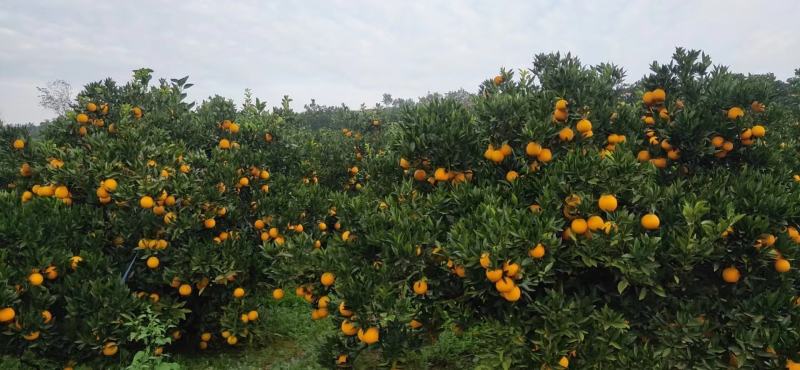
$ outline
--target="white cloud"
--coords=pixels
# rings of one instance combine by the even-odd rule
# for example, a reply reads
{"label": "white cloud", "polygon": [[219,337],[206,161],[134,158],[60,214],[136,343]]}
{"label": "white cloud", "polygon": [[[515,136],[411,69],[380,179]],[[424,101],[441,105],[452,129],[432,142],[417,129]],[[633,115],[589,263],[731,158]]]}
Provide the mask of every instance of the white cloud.
{"label": "white cloud", "polygon": [[790,76],[800,60],[800,27],[792,17],[800,12],[800,1],[786,0],[767,2],[709,0],[688,2],[598,1],[382,1],[332,1],[314,0],[302,2],[218,1],[175,2],[150,0],[129,2],[83,0],[68,2],[3,2],[0,9],[0,114],[8,122],[39,121],[51,115],[37,106],[36,87],[56,79],[66,79],[77,90],[86,83],[108,77],[126,82],[132,69],[150,66],[158,77],[181,77],[188,74],[196,86],[189,90],[192,100],[218,94],[238,100],[247,86],[271,104],[278,104],[284,93],[292,96],[298,109],[315,97],[319,104],[374,104],[385,91],[399,97],[417,97],[430,91],[473,90],[485,78],[494,74],[500,67],[527,68],[535,52],[570,51],[589,64],[610,61],[626,68],[631,81],[645,74],[651,60],[667,61],[676,45],[706,50],[716,63],[730,65],[735,72],[774,72],[780,79]]}

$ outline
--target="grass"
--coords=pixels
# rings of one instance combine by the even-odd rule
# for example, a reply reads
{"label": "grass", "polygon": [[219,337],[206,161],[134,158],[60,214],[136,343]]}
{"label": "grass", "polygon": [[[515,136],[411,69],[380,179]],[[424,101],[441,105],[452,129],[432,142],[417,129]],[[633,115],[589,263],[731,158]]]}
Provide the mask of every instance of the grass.
{"label": "grass", "polygon": [[265,325],[270,328],[271,337],[263,344],[257,344],[242,350],[233,352],[226,348],[222,351],[211,351],[194,355],[178,355],[174,360],[186,369],[210,370],[214,369],[237,370],[272,369],[278,370],[323,369],[317,362],[317,350],[327,336],[335,334],[335,329],[329,319],[310,321],[308,304],[298,298],[288,296],[281,303],[270,306],[265,319]]}
{"label": "grass", "polygon": [[[326,369],[317,362],[317,357],[326,339],[339,333],[330,319],[311,321],[308,304],[300,298],[287,296],[282,302],[270,304],[263,322],[271,336],[262,344],[243,345],[236,351],[226,346],[213,351],[177,355],[172,359],[186,369],[210,370],[214,369],[235,370],[254,370],[258,369],[283,370],[305,370]],[[407,370],[414,369],[446,370],[451,369],[488,369],[512,367],[509,356],[514,357],[513,349],[522,350],[519,346],[509,346],[509,340],[520,335],[499,322],[487,322],[458,333],[448,329],[441,333],[436,340],[406,354],[400,367]],[[376,351],[368,350],[361,353],[353,364],[353,369],[364,369],[389,368],[381,362],[381,354]],[[507,353],[497,352],[497,348],[506,348]]]}
{"label": "grass", "polygon": [[[307,370],[326,369],[317,362],[318,354],[325,351],[324,345],[327,339],[338,334],[338,330],[329,319],[314,321],[310,320],[309,305],[300,298],[287,296],[283,301],[270,303],[260,322],[271,336],[259,344],[247,345],[243,343],[236,349],[218,342],[206,352],[179,353],[167,358],[169,362],[177,363],[181,369],[214,370],[218,369],[231,370]],[[405,354],[399,366],[403,370],[500,369],[523,365],[513,362],[512,358],[524,358],[516,351],[527,350],[513,341],[520,334],[502,323],[489,321],[462,331],[444,330],[434,341],[426,343],[416,350]],[[354,359],[353,368],[357,370],[366,369],[389,368],[390,364],[383,363],[383,357],[379,350],[370,349],[362,352]],[[35,359],[20,360],[9,356],[0,356],[0,370],[28,369]]]}

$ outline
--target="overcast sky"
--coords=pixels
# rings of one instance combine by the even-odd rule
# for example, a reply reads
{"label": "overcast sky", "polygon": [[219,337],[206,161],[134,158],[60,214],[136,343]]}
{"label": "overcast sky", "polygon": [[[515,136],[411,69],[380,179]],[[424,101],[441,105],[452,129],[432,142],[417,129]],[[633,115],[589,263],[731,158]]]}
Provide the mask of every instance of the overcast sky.
{"label": "overcast sky", "polygon": [[191,77],[190,98],[196,101],[217,93],[240,102],[246,87],[271,105],[279,105],[281,96],[288,93],[294,100],[293,107],[299,109],[313,97],[321,104],[374,105],[386,91],[397,97],[414,97],[464,88],[473,92],[482,80],[495,74],[501,67],[528,68],[535,52],[572,51],[588,64],[611,61],[627,69],[630,82],[645,74],[651,60],[667,61],[676,46],[704,49],[716,63],[732,66],[734,71],[756,73],[772,72],[784,80],[800,67],[800,0],[753,1],[749,0],[687,1],[376,1],[142,1],[23,1],[5,0],[0,2],[0,119],[8,123],[38,122],[53,115],[39,107],[36,88],[58,78],[68,81],[76,92],[86,83],[108,77],[127,82],[133,69],[147,66],[155,70],[155,77]]}

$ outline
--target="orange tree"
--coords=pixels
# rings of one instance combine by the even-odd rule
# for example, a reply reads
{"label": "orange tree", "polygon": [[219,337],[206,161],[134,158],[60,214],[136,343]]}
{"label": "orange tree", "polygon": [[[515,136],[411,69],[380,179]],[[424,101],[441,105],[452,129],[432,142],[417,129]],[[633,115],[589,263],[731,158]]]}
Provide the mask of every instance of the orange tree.
{"label": "orange tree", "polygon": [[366,350],[392,366],[416,366],[420,353],[453,335],[477,342],[473,352],[453,353],[452,366],[468,355],[476,366],[526,368],[719,368],[723,367],[772,368],[794,365],[800,343],[797,275],[800,174],[795,78],[784,83],[771,76],[740,75],[715,66],[701,52],[678,49],[669,64],[653,63],[652,73],[633,85],[624,85],[624,71],[610,64],[587,67],[570,54],[537,55],[531,69],[502,73],[480,85],[478,94],[467,101],[433,98],[417,104],[358,110],[312,106],[305,112],[293,112],[288,96],[273,110],[248,95],[242,108],[217,95],[197,106],[184,102],[187,79],[151,81],[151,70],[136,70],[132,81],[120,87],[111,79],[87,85],[70,113],[51,122],[36,139],[20,128],[0,128],[0,202],[7,211],[0,215],[0,291],[1,351],[36,367],[122,366],[137,350],[155,356],[166,350],[200,350],[229,347],[259,340],[270,332],[262,323],[274,301],[293,293],[309,302],[309,319],[331,318],[337,329],[317,356],[324,367],[351,367]]}
{"label": "orange tree", "polygon": [[[782,133],[796,130],[796,117],[784,103],[785,86],[769,76],[743,76],[715,66],[700,52],[678,49],[669,65],[652,64],[653,73],[631,87],[622,83],[625,74],[612,64],[585,68],[574,56],[542,55],[516,80],[508,70],[481,85],[480,95],[467,105],[435,100],[410,109],[400,120],[388,145],[406,179],[356,196],[335,198],[338,214],[348,221],[349,238],[335,238],[324,253],[330,256],[321,269],[337,277],[334,281],[308,281],[334,300],[338,333],[320,359],[326,365],[351,366],[357,353],[378,349],[389,364],[400,364],[441,333],[494,321],[509,340],[488,347],[493,366],[557,368],[664,367],[718,368],[727,366],[752,368],[794,366],[800,341],[796,259],[798,242],[798,146],[794,137]],[[461,171],[472,174],[470,181],[455,181]]]}
{"label": "orange tree", "polygon": [[[274,182],[291,187],[300,181],[300,154],[295,149],[294,113],[287,109],[266,112],[253,105],[239,110],[228,100],[216,96],[196,107],[185,102],[186,78],[150,84],[150,70],[137,70],[131,83],[121,86],[110,80],[87,85],[70,113],[52,122],[37,140],[30,140],[22,130],[3,127],[2,172],[4,208],[0,238],[3,242],[1,276],[2,282],[2,353],[20,355],[46,368],[88,362],[103,367],[125,362],[137,350],[160,356],[166,346],[205,349],[214,346],[233,345],[262,337],[265,331],[258,318],[266,314],[267,297],[281,283],[271,266],[284,257],[279,248],[303,233],[291,233],[303,220],[290,196],[280,197],[292,206],[280,214],[258,207],[271,202]],[[151,315],[165,338],[142,339],[136,318]]]}

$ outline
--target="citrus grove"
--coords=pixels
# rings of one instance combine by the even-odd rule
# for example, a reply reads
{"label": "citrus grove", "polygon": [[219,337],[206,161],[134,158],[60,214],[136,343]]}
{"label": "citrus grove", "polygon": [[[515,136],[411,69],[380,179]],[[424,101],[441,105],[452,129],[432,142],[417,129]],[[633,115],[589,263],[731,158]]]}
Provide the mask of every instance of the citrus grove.
{"label": "citrus grove", "polygon": [[[139,351],[153,356],[194,351],[231,351],[265,340],[270,307],[294,295],[308,303],[308,320],[328,320],[332,329],[316,355],[322,367],[352,367],[365,352],[387,367],[410,368],[433,365],[408,362],[411,355],[440,340],[443,333],[475,336],[485,355],[446,359],[440,366],[553,369],[666,368],[800,368],[800,106],[798,77],[783,83],[770,75],[742,75],[714,65],[702,52],[677,49],[671,62],[651,65],[652,72],[631,86],[624,83],[624,71],[610,63],[587,67],[571,55],[537,54],[531,68],[490,77],[468,101],[434,98],[416,103],[351,111],[345,109],[293,111],[288,98],[271,110],[248,98],[241,108],[217,95],[196,106],[186,102],[187,78],[151,82],[151,70],[138,70],[125,86],[108,79],[87,85],[66,115],[56,118],[34,137],[22,127],[0,126],[0,352],[39,368],[124,368]],[[138,335],[149,325],[162,329],[154,335]]]}

